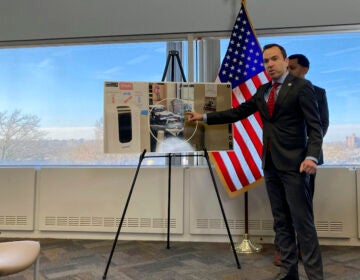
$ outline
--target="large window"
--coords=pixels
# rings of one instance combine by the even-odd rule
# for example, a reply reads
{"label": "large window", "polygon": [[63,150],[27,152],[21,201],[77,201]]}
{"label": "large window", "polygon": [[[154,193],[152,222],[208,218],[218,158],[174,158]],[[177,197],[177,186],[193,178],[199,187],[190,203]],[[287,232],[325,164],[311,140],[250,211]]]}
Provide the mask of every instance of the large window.
{"label": "large window", "polygon": [[[263,46],[269,43],[277,43],[285,47],[288,55],[299,53],[305,54],[310,59],[310,69],[306,77],[315,84],[326,89],[330,116],[330,125],[324,140],[323,150],[324,149],[325,164],[330,165],[360,165],[360,112],[359,108],[360,100],[360,81],[358,78],[360,74],[360,33],[338,33],[336,34],[304,35],[298,36],[259,37],[259,43]],[[226,51],[228,40],[222,40],[221,47],[222,54]]]}
{"label": "large window", "polygon": [[135,164],[139,158],[135,155],[103,155],[102,140],[103,98],[104,86],[104,81],[161,81],[167,56],[166,51],[166,42],[153,42],[151,43],[114,44],[104,44],[73,46],[41,47],[0,49],[0,165],[83,164]]}
{"label": "large window", "polygon": [[[139,155],[107,155],[103,153],[102,137],[103,93],[104,81],[118,80],[129,81],[161,81],[167,56],[166,42],[143,43],[99,44],[89,45],[0,49],[0,165],[78,165],[137,164]],[[273,42],[282,44],[287,50],[288,54],[303,53],[310,59],[311,65],[307,78],[317,85],[326,89],[330,113],[330,126],[324,141],[324,151],[326,164],[335,165],[358,165],[360,161],[360,111],[358,107],[360,95],[359,75],[360,33],[337,33],[330,34],[271,37],[259,37],[261,45]],[[224,38],[221,42],[221,58],[224,54],[229,40]]]}

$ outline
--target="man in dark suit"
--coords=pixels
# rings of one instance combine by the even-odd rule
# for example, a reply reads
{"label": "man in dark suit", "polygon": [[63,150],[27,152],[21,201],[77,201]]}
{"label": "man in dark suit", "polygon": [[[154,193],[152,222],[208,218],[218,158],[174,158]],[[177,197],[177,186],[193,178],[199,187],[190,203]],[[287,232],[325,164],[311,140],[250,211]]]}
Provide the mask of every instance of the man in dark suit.
{"label": "man in dark suit", "polygon": [[[288,57],[289,59],[288,69],[291,74],[297,77],[304,79],[310,68],[310,63],[308,59],[305,55],[301,54],[293,54]],[[314,85],[315,95],[317,100],[321,123],[322,124],[323,136],[325,136],[329,126],[329,112],[327,100],[326,93],[325,89]],[[310,175],[310,185],[311,195],[313,198],[315,187],[315,181],[316,173]],[[281,265],[280,253],[277,249],[274,256],[274,265]],[[323,164],[323,155],[322,150],[318,161],[318,165]],[[275,243],[276,245],[276,238]]]}
{"label": "man in dark suit", "polygon": [[[309,174],[315,173],[321,150],[322,140],[322,130],[313,87],[309,81],[295,77],[287,72],[288,60],[285,49],[281,46],[276,44],[270,44],[263,47],[263,57],[266,71],[273,81],[259,87],[256,92],[250,99],[239,106],[225,111],[202,114],[191,112],[187,113],[190,121],[202,120],[210,125],[217,124],[231,123],[245,118],[254,113],[259,111],[263,124],[263,142],[262,163],[267,191],[271,206],[282,262],[279,275],[274,279],[288,279],[295,280],[299,279],[298,270],[297,237],[301,248],[304,267],[309,279],[314,280],[323,279],[323,273],[322,260],[313,215],[312,200],[309,185]],[[270,90],[275,84],[280,84],[276,90]],[[275,105],[271,100],[275,91]]]}
{"label": "man in dark suit", "polygon": [[[315,96],[317,100],[319,113],[322,126],[323,133],[323,137],[325,136],[329,126],[329,112],[327,100],[326,93],[325,89],[317,86],[313,85],[315,92]],[[289,61],[288,68],[290,73],[295,76],[305,79],[306,74],[308,73],[310,67],[310,63],[308,59],[305,55],[301,54],[293,54],[288,57]],[[314,193],[314,186],[316,173],[310,175],[310,185],[312,192],[312,197]],[[323,157],[323,153],[321,152],[318,163],[318,165],[324,164]]]}

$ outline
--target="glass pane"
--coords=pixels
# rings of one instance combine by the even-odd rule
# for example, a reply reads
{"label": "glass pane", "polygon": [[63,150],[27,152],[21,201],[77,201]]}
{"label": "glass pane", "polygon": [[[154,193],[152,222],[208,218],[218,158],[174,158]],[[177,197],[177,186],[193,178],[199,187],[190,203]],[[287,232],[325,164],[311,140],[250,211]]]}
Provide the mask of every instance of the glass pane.
{"label": "glass pane", "polygon": [[104,81],[160,81],[163,73],[167,55],[166,50],[166,42],[153,42],[149,43],[104,44],[73,46],[40,47],[0,49],[0,165],[60,165],[105,164],[128,165],[137,164],[139,155],[107,155],[103,154],[102,133],[103,103]]}
{"label": "glass pane", "polygon": [[[288,55],[296,53],[301,53],[307,56],[310,61],[310,69],[306,77],[314,84],[326,89],[330,118],[330,125],[323,144],[325,164],[330,165],[360,165],[360,110],[357,108],[360,103],[360,82],[358,78],[360,67],[360,33],[337,33],[335,34],[326,34],[294,36],[260,37],[259,41],[262,46],[269,43],[277,43],[285,47]],[[221,41],[221,46],[222,58],[226,50],[228,43],[228,38]]]}

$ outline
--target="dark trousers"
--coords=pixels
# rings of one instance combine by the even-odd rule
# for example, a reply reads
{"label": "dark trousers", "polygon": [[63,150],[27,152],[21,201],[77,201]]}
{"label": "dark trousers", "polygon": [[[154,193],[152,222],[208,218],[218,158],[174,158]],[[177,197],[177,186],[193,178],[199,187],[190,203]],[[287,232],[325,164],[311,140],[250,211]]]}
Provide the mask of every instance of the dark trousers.
{"label": "dark trousers", "polygon": [[295,171],[283,171],[277,170],[273,163],[269,153],[264,171],[266,186],[271,206],[274,222],[274,228],[276,232],[277,245],[280,252],[282,261],[281,274],[290,279],[299,279],[298,270],[297,239],[298,240],[302,255],[303,264],[309,280],[323,280],[323,271],[322,260],[313,216],[312,197],[309,182],[309,175]]}
{"label": "dark trousers", "polygon": [[311,174],[310,177],[309,185],[310,189],[310,193],[312,198],[314,197],[315,185],[316,172],[315,174]]}
{"label": "dark trousers", "polygon": [[[309,191],[312,198],[312,200],[314,196],[315,186],[316,173],[314,174],[309,175]],[[278,243],[276,235],[275,237],[274,244],[277,251],[280,251],[277,244]],[[274,227],[274,231],[276,231],[275,228],[275,224]]]}

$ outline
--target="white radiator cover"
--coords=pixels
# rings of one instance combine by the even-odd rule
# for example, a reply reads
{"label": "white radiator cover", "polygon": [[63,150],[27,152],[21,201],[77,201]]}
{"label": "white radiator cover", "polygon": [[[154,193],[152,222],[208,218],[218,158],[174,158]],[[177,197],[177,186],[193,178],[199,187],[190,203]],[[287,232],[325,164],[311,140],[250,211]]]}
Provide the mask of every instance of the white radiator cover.
{"label": "white radiator cover", "polygon": [[33,230],[34,228],[35,191],[35,169],[31,168],[0,168],[0,230]]}
{"label": "white radiator cover", "polygon": [[[314,201],[314,207],[315,223],[319,237],[344,238],[350,238],[356,230],[354,218],[354,212],[356,212],[356,191],[354,170],[344,169],[336,169],[336,173],[333,168],[321,168],[317,175],[316,186]],[[192,234],[227,234],[226,229],[215,193],[208,169],[192,168],[189,172],[190,198],[190,209],[191,217],[190,222]],[[249,231],[252,235],[269,236],[273,236],[273,222],[270,205],[266,191],[265,184],[261,183],[256,187],[251,189],[248,193],[248,223]],[[218,179],[216,183],[219,187],[221,197],[228,221],[229,227],[233,234],[243,234],[245,230],[244,203],[244,194],[230,200],[227,195]],[[203,197],[206,193],[206,199]]]}
{"label": "white radiator cover", "polygon": [[[112,238],[118,227],[136,171],[135,167],[122,168],[114,167],[48,167],[39,169],[31,168],[0,168],[0,229],[2,237],[53,238]],[[170,231],[174,240],[181,241],[218,241],[229,242],[223,218],[208,167],[171,167],[171,198]],[[360,193],[359,170],[345,168],[323,167],[318,170],[314,201],[315,222],[321,243],[340,245],[360,245],[360,214],[359,209]],[[127,239],[156,240],[164,240],[167,230],[168,168],[152,167],[141,167],[122,226],[123,238]],[[265,187],[263,183],[248,192],[249,233],[256,242],[271,242],[274,236],[272,215]],[[245,230],[244,207],[244,194],[230,199],[215,172],[215,178],[232,236],[242,236]]]}
{"label": "white radiator cover", "polygon": [[[39,200],[39,231],[81,231],[112,232],[116,231],[120,222],[135,174],[135,168],[42,168],[38,174]],[[141,233],[165,233],[167,229],[168,185],[168,176],[167,169],[161,168],[141,168],[136,180],[121,229],[122,232]],[[171,233],[183,233],[183,168],[173,168],[171,175],[171,198],[170,225]]]}

